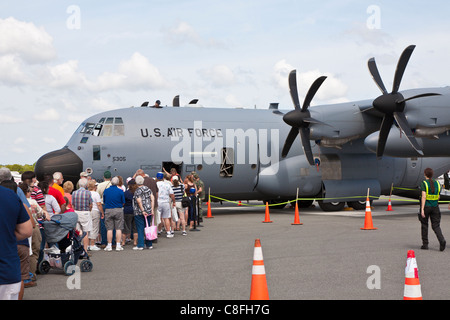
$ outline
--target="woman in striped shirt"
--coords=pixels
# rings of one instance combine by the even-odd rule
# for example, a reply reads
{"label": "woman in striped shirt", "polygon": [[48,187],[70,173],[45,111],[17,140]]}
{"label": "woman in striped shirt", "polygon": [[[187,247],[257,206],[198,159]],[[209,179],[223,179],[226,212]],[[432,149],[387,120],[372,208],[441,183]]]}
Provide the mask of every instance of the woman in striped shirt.
{"label": "woman in striped shirt", "polygon": [[183,208],[181,203],[184,193],[184,184],[179,181],[178,176],[173,176],[172,178],[173,190],[175,198],[177,211],[178,215],[179,218],[177,222],[177,226],[176,230],[180,230],[180,224],[182,228],[182,235],[187,235],[186,230],[186,225],[185,216],[186,208]]}

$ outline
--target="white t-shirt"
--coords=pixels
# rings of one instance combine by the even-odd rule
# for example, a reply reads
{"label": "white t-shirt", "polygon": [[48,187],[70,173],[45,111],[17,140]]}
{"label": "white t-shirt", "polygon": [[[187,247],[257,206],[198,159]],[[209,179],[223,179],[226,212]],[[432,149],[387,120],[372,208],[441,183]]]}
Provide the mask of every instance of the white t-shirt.
{"label": "white t-shirt", "polygon": [[50,218],[55,214],[59,214],[61,211],[61,209],[57,201],[54,196],[47,194],[45,196],[45,202],[46,208]]}
{"label": "white t-shirt", "polygon": [[91,192],[91,196],[93,201],[92,205],[92,210],[100,211],[99,210],[97,203],[101,203],[102,201],[102,200],[98,192],[94,191],[89,191]]}
{"label": "white t-shirt", "polygon": [[158,181],[157,184],[159,190],[158,191],[158,203],[169,203],[170,201],[170,194],[174,194],[171,183],[168,181]]}

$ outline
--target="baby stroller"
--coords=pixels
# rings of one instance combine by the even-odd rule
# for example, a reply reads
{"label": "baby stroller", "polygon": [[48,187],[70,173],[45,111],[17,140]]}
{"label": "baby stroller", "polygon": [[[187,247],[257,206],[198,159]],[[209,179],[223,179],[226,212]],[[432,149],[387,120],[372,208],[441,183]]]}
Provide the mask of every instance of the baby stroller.
{"label": "baby stroller", "polygon": [[[47,243],[54,244],[49,248],[44,250],[44,258],[39,264],[38,268],[41,274],[47,274],[52,268],[59,269],[63,269],[66,275],[71,275],[75,273],[75,269],[73,266],[77,265],[79,258],[83,259],[79,267],[82,272],[90,272],[93,267],[88,255],[82,244],[82,240],[86,234],[85,232],[81,237],[75,229],[78,219],[78,215],[74,212],[65,212],[67,213],[53,215],[50,221],[40,221],[43,227]],[[58,246],[54,245],[56,242]]]}

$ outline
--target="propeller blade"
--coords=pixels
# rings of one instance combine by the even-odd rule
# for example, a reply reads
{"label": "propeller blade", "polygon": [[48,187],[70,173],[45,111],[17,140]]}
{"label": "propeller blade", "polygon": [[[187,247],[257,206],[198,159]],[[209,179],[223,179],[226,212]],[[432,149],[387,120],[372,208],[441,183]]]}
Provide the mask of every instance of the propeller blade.
{"label": "propeller blade", "polygon": [[294,104],[295,109],[300,109],[300,105],[299,101],[297,85],[296,76],[296,70],[292,70],[289,75],[289,85],[291,97]]}
{"label": "propeller blade", "polygon": [[390,115],[385,115],[383,119],[382,124],[380,130],[377,148],[376,153],[377,157],[379,158],[383,155],[387,139],[391,128],[394,121],[394,117]]}
{"label": "propeller blade", "polygon": [[315,95],[318,90],[327,77],[326,76],[322,76],[318,78],[317,78],[311,86],[308,91],[306,96],[302,107],[302,111],[306,111]]}
{"label": "propeller blade", "polygon": [[281,156],[284,158],[288,155],[289,151],[299,132],[299,129],[294,127],[292,127],[285,141],[285,143],[283,147]]}
{"label": "propeller blade", "polygon": [[423,153],[422,149],[413,135],[413,133],[408,124],[405,114],[402,112],[394,112],[394,117],[398,124],[401,130],[403,131],[407,138],[410,143],[417,152],[421,155],[423,155]]}
{"label": "propeller blade", "polygon": [[375,58],[371,58],[368,62],[368,67],[373,79],[383,94],[388,94],[388,93],[384,85],[378,70],[375,60]]}
{"label": "propeller blade", "polygon": [[397,93],[399,89],[402,78],[407,65],[410,58],[415,48],[415,45],[409,45],[403,52],[399,59],[395,73],[393,85],[392,93]]}
{"label": "propeller blade", "polygon": [[310,165],[314,165],[314,160],[310,143],[310,132],[309,128],[306,128],[304,127],[300,129],[300,133],[301,137],[303,150],[306,157]]}
{"label": "propeller blade", "polygon": [[442,94],[436,93],[423,93],[425,94],[421,94],[411,97],[401,100],[395,102],[398,103],[399,103],[399,104],[407,101],[419,98],[433,96],[437,96]]}

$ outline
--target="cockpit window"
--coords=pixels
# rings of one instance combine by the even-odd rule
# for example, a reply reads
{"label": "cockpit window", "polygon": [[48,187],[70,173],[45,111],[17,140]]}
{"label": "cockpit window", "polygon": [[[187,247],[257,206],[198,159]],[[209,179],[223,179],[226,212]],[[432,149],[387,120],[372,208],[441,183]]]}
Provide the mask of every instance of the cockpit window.
{"label": "cockpit window", "polygon": [[123,123],[123,119],[120,117],[110,117],[108,118],[102,118],[96,123],[87,123],[79,127],[81,128],[80,132],[86,135],[88,134],[96,136],[108,137],[113,136],[125,136],[125,127]]}
{"label": "cockpit window", "polygon": [[93,133],[94,125],[96,124],[92,123],[86,123],[86,125],[82,128],[80,132],[86,134],[91,134]]}

